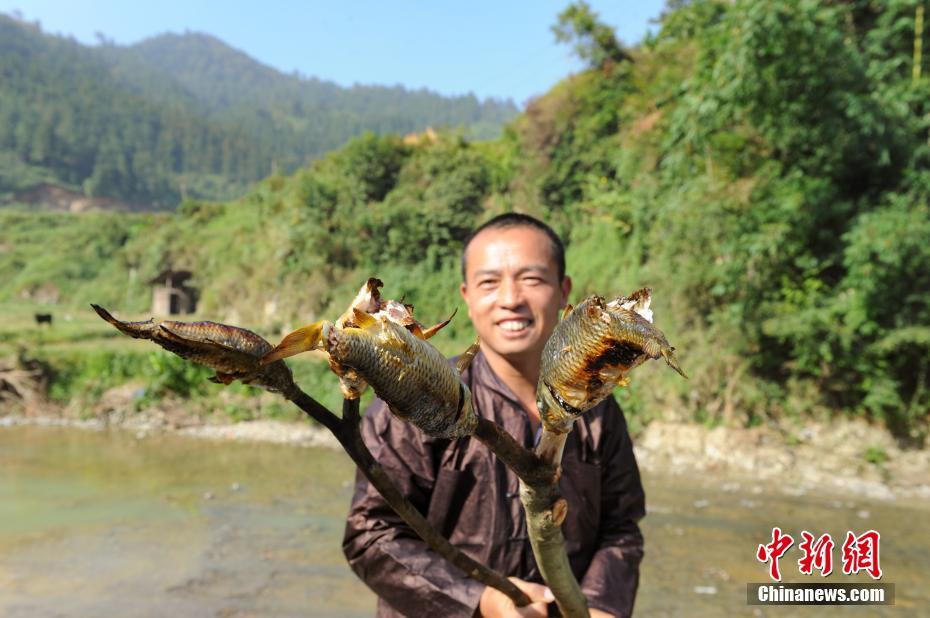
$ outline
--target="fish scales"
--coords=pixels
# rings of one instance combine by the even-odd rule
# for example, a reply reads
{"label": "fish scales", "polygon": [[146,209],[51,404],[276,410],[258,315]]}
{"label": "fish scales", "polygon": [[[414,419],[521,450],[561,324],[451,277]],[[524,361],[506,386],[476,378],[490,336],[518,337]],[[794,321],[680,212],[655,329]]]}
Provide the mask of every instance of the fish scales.
{"label": "fish scales", "polygon": [[185,338],[206,342],[212,342],[234,348],[242,352],[260,357],[270,351],[274,347],[263,338],[252,332],[241,328],[209,321],[191,322],[164,321],[160,324],[175,334]]}
{"label": "fish scales", "polygon": [[557,326],[544,348],[541,363],[541,378],[537,396],[543,421],[549,429],[560,433],[569,430],[575,418],[607,397],[614,388],[623,381],[628,372],[649,358],[665,357],[669,365],[681,373],[674,358],[673,350],[662,333],[650,322],[635,312],[620,306],[622,298],[608,304],[598,295],[586,299],[571,311]]}
{"label": "fish scales", "polygon": [[460,437],[472,433],[477,420],[472,411],[468,389],[462,384],[456,371],[433,346],[417,338],[401,326],[387,320],[377,320],[374,324],[363,328],[328,328],[326,350],[337,363],[355,368],[388,405],[394,414],[414,424],[430,435],[442,438]]}

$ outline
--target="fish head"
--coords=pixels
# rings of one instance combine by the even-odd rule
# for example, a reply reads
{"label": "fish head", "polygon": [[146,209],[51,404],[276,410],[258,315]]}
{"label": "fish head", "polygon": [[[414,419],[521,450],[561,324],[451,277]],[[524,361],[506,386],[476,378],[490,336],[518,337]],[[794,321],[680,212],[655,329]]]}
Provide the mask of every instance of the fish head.
{"label": "fish head", "polygon": [[688,377],[680,366],[674,352],[675,348],[668,346],[663,346],[661,353],[667,364],[667,365],[673,369],[684,378],[688,380]]}

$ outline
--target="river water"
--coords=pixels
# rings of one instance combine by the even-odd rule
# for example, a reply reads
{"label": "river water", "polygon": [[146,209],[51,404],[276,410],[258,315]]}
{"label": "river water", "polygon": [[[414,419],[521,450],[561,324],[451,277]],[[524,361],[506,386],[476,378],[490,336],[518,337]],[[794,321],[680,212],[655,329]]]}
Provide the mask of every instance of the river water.
{"label": "river water", "polygon": [[[140,439],[128,432],[39,427],[0,427],[0,617],[82,616],[371,616],[376,598],[349,570],[339,548],[350,494],[354,468],[341,451],[262,444],[217,443],[168,435]],[[645,474],[649,513],[642,523],[647,545],[636,612],[642,616],[753,616],[930,615],[930,540],[927,503],[872,502],[858,497],[803,494],[732,479],[687,478]],[[756,545],[770,541],[773,525],[799,539],[801,530],[831,534],[838,544],[834,554],[835,574],[825,579],[798,574],[796,544],[780,562],[786,581],[870,582],[868,575],[842,576],[840,546],[847,530],[881,532],[882,582],[897,584],[895,607],[753,607],[746,605],[746,582],[766,582],[767,567],[755,560]]]}

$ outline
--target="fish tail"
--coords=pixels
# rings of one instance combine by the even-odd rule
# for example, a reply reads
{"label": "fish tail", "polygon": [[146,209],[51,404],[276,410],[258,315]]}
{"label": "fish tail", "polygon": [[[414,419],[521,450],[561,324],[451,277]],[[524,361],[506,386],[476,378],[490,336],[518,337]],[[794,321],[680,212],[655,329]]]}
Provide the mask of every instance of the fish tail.
{"label": "fish tail", "polygon": [[322,340],[322,333],[326,321],[320,321],[290,333],[273,349],[261,358],[261,364],[266,365],[272,362],[320,347]]}
{"label": "fish tail", "polygon": [[101,318],[125,334],[135,338],[151,339],[151,334],[155,325],[153,320],[138,322],[125,322],[118,320],[102,307],[98,305],[91,303],[92,307]]}
{"label": "fish tail", "polygon": [[100,306],[96,304],[91,303],[91,306],[100,317],[115,327],[120,328],[123,323],[118,320],[110,314],[107,310]]}

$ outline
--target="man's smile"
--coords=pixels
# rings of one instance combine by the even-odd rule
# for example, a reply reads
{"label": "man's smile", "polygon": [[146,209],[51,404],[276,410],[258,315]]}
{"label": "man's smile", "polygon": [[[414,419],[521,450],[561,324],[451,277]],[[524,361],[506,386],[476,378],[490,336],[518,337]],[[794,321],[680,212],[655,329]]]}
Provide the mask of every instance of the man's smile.
{"label": "man's smile", "polygon": [[512,336],[521,334],[528,330],[534,321],[526,318],[509,318],[497,322],[497,326],[505,332],[505,336]]}

